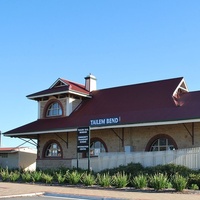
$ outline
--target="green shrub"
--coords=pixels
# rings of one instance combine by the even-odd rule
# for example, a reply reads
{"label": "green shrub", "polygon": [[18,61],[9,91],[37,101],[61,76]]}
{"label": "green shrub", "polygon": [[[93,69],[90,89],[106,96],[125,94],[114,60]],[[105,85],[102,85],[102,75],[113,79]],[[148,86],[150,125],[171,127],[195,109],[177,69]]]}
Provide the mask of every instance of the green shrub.
{"label": "green shrub", "polygon": [[53,179],[53,176],[49,174],[44,173],[43,172],[42,177],[43,182],[48,183],[46,184],[52,183]]}
{"label": "green shrub", "polygon": [[112,179],[110,175],[108,174],[110,173],[105,173],[103,174],[97,174],[97,184],[98,184],[102,187],[110,187],[111,185]]}
{"label": "green shrub", "polygon": [[183,191],[186,187],[187,183],[187,179],[186,178],[182,176],[177,173],[178,174],[173,175],[172,178],[172,184],[173,188],[177,191]]}
{"label": "green shrub", "polygon": [[81,179],[82,174],[75,170],[76,171],[69,172],[69,170],[66,174],[66,179],[68,182],[69,183],[73,185],[75,185],[79,183]]}
{"label": "green shrub", "polygon": [[196,184],[200,189],[200,173],[195,174],[193,173],[189,175],[188,180],[188,185],[190,188],[192,184]]}
{"label": "green shrub", "polygon": [[9,180],[9,173],[8,168],[4,169],[1,169],[0,173],[2,181],[6,181]]}
{"label": "green shrub", "polygon": [[32,178],[33,182],[41,182],[42,180],[42,176],[43,172],[41,171],[35,171],[33,172],[32,173]]}
{"label": "green shrub", "polygon": [[25,182],[31,182],[32,181],[32,177],[31,172],[28,171],[21,174],[22,181],[23,180]]}
{"label": "green shrub", "polygon": [[9,175],[10,181],[15,182],[18,180],[19,180],[20,176],[21,176],[19,171],[13,171],[12,173],[11,171]]}
{"label": "green shrub", "polygon": [[191,184],[190,189],[195,190],[199,190],[199,188],[197,184]]}
{"label": "green shrub", "polygon": [[120,172],[116,173],[114,176],[113,174],[112,181],[112,185],[118,188],[122,188],[127,186],[129,182],[129,178],[127,174],[124,172]]}
{"label": "green shrub", "polygon": [[67,172],[71,169],[64,167],[60,167],[59,169],[55,170],[54,171],[54,175],[56,173],[60,173],[64,175],[67,173],[65,172]]}
{"label": "green shrub", "polygon": [[90,173],[87,173],[87,172],[83,174],[81,180],[82,183],[86,186],[90,186],[96,184],[96,180],[95,176]]}
{"label": "green shrub", "polygon": [[39,170],[42,171],[43,174],[47,174],[53,176],[55,173],[56,169],[52,168],[53,169],[48,168],[48,169]]}
{"label": "green shrub", "polygon": [[144,171],[144,167],[139,163],[130,163],[126,165],[121,165],[118,167],[112,168],[114,169],[109,169],[103,170],[100,172],[98,173],[103,174],[109,173],[112,176],[118,173],[119,172],[123,173],[124,171],[127,174],[131,174],[133,176],[137,176],[135,175],[142,174]]}
{"label": "green shrub", "polygon": [[133,186],[137,189],[141,189],[147,187],[147,177],[145,175],[141,174],[142,175],[135,176],[132,180],[131,182]]}
{"label": "green shrub", "polygon": [[66,179],[66,174],[64,174],[60,171],[61,172],[56,172],[55,175],[56,179],[58,182],[60,184],[64,183]]}
{"label": "green shrub", "polygon": [[[159,165],[155,167],[148,167],[144,168],[141,164],[137,163],[130,163],[126,166],[122,165],[116,168],[104,170],[98,173],[96,177],[91,173],[87,174],[85,170],[78,169],[71,169],[61,168],[57,170],[53,169],[43,170],[44,171],[38,170],[33,172],[20,170],[9,170],[8,168],[4,169],[0,167],[0,181],[16,181],[21,180],[25,182],[40,182],[51,183],[55,180],[57,182],[61,184],[65,182],[75,185],[79,183],[83,183],[85,185],[92,185],[97,184],[103,187],[110,187],[111,185],[120,188],[125,187],[130,185],[140,189],[148,186],[158,190],[171,187],[175,188],[177,191],[181,191],[185,188],[196,189],[200,188],[200,171],[195,171],[183,166],[171,164],[163,165]],[[142,174],[149,174],[147,176]]]}
{"label": "green shrub", "polygon": [[153,188],[157,191],[160,190],[167,188],[168,188],[170,183],[168,178],[166,174],[158,173],[157,174],[151,175],[149,178],[149,186]]}
{"label": "green shrub", "polygon": [[127,164],[126,168],[125,166],[123,170],[123,171],[121,171],[122,173],[124,171],[126,173],[127,174],[131,174],[131,176],[135,176],[139,174],[143,174],[144,170],[144,168],[141,163],[130,163],[128,164]]}
{"label": "green shrub", "polygon": [[171,164],[167,164],[165,165],[159,165],[152,167],[146,167],[145,169],[145,173],[149,174],[150,175],[156,174],[160,173],[165,174],[169,177],[176,174],[177,173],[185,177],[187,177],[194,171],[184,166],[180,165]]}

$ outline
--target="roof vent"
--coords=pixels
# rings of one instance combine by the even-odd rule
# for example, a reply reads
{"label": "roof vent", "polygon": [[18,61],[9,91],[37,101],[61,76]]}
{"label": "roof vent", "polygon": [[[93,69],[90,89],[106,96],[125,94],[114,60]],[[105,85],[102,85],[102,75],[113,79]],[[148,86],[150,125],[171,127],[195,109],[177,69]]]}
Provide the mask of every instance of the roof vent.
{"label": "roof vent", "polygon": [[89,75],[85,77],[85,89],[89,91],[90,92],[94,90],[96,90],[96,79],[97,81],[96,77],[91,74],[89,74]]}

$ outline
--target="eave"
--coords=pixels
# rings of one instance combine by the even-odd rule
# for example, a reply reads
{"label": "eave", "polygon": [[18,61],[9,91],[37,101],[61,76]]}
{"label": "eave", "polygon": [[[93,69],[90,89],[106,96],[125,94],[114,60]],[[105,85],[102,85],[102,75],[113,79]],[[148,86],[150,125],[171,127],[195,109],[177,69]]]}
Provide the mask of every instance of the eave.
{"label": "eave", "polygon": [[[90,127],[90,130],[94,130],[109,129],[125,128],[136,127],[141,127],[154,126],[171,125],[181,124],[188,123],[196,123],[200,122],[200,118],[195,118],[197,119],[184,119],[169,121],[150,122],[126,124],[113,125],[107,126],[100,126]],[[71,127],[73,128],[62,129],[43,131],[30,132],[16,133],[7,134],[4,136],[14,137],[18,137],[32,135],[36,135],[54,133],[72,132],[76,132],[78,127],[77,128]]]}
{"label": "eave", "polygon": [[67,90],[69,91],[63,91],[51,93],[44,94],[40,95],[35,95],[34,97],[34,95],[29,97],[28,95],[27,98],[33,100],[34,100],[38,98],[41,98],[51,96],[65,94],[71,94],[83,97],[91,98],[91,95],[90,95],[83,93],[71,90]]}

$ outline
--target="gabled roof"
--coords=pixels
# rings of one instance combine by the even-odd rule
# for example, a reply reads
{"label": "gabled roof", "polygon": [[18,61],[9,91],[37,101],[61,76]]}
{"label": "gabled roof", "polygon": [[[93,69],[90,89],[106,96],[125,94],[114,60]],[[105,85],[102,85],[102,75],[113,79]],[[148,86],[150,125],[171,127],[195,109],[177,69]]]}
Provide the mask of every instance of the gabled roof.
{"label": "gabled roof", "polygon": [[[47,119],[39,119],[16,129],[4,133],[4,135],[22,137],[34,137],[38,134],[57,132],[76,131],[77,127],[86,126],[90,126],[90,120],[113,117],[120,117],[120,123],[112,127],[144,126],[181,123],[185,122],[200,121],[200,91],[194,92],[188,92],[184,79],[181,77],[172,79],[151,82],[124,86],[99,90],[93,91],[91,94],[93,98],[84,100],[81,104],[70,116],[66,117]],[[90,129],[98,129],[109,128],[113,126],[101,126],[97,127],[93,127]],[[176,100],[180,103],[176,104],[173,94],[177,94],[178,90],[180,95],[176,95]]]}
{"label": "gabled roof", "polygon": [[0,152],[11,151],[15,150],[15,147],[11,148],[13,147],[2,147],[1,149],[0,147]]}
{"label": "gabled roof", "polygon": [[58,78],[48,89],[28,95],[27,98],[31,99],[35,99],[47,96],[53,95],[64,94],[69,93],[74,94],[85,97],[88,97],[90,93],[86,90],[84,85],[80,84],[70,81],[64,79]]}

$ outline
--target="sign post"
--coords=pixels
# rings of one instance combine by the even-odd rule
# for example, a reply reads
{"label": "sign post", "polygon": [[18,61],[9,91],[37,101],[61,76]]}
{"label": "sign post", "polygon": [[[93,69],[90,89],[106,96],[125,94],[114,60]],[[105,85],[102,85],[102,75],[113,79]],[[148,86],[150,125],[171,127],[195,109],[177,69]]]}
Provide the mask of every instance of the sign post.
{"label": "sign post", "polygon": [[90,127],[79,127],[77,130],[77,167],[78,169],[78,165],[79,153],[88,153],[88,172],[90,169]]}

